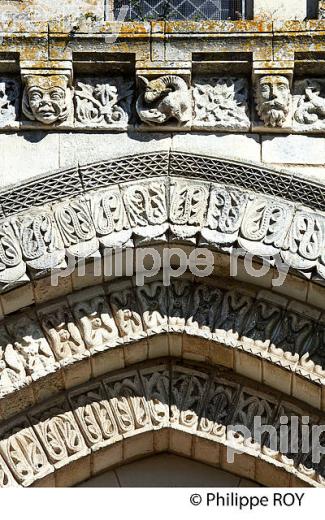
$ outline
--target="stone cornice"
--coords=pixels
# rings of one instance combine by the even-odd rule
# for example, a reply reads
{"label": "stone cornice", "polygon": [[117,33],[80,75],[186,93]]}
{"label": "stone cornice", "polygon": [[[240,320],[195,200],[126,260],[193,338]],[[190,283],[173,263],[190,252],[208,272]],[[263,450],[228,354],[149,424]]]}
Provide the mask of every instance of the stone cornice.
{"label": "stone cornice", "polygon": [[230,34],[245,33],[248,37],[252,34],[259,33],[290,33],[295,32],[304,33],[325,31],[325,20],[308,20],[304,21],[292,20],[283,21],[251,20],[239,20],[235,21],[227,20],[219,21],[215,20],[195,21],[133,21],[127,22],[111,21],[92,21],[84,17],[78,20],[79,24],[72,20],[68,20],[59,22],[51,21],[44,22],[40,21],[22,21],[17,17],[13,17],[10,24],[6,22],[0,22],[0,31],[4,34],[49,34],[53,33],[68,35],[72,33],[77,35],[81,34],[118,33],[122,35],[146,35],[150,37],[152,33],[179,34],[189,33],[194,35],[206,34],[215,35],[226,33]]}
{"label": "stone cornice", "polygon": [[[129,127],[141,131],[168,131],[200,130],[212,132],[228,132],[324,133],[325,65],[324,21],[270,23],[261,21],[113,23],[90,23],[84,21],[79,24],[36,24],[34,28],[27,24],[25,32],[23,25],[11,26],[11,32],[1,31],[0,76],[3,92],[8,98],[8,105],[1,113],[0,130],[36,130],[52,131],[68,129],[77,131],[99,129],[107,131],[126,131]],[[285,112],[273,121],[261,109],[262,100],[256,96],[261,78],[271,74],[280,81],[286,78],[289,82],[286,95],[277,93],[277,110]],[[139,79],[149,80],[167,77],[172,81],[172,91],[176,86],[175,81],[184,82],[176,96],[167,96],[170,113],[162,115],[164,109],[159,102],[168,93],[162,88],[158,102],[140,103],[145,88]],[[31,89],[38,87],[39,99],[50,90],[39,84],[40,76],[46,76],[52,89],[56,87],[59,74],[69,77],[69,84],[61,87],[61,102],[52,98],[52,115],[43,118],[37,101],[30,103]],[[179,114],[179,104],[183,106],[185,114]],[[144,104],[142,111],[136,106]],[[150,110],[156,111],[154,119]]]}

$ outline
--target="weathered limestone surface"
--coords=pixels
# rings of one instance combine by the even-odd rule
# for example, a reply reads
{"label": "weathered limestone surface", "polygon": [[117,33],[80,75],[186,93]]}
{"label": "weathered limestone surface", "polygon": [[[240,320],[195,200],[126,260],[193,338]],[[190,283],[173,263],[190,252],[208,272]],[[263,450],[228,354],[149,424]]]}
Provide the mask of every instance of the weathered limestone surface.
{"label": "weathered limestone surface", "polygon": [[260,18],[270,20],[304,20],[307,15],[307,4],[306,0],[296,0],[292,1],[284,0],[254,0],[254,18]]}
{"label": "weathered limestone surface", "polygon": [[[269,166],[273,166],[277,169],[295,173],[325,184],[325,176],[322,168],[325,163],[325,138],[320,136],[283,135],[269,134],[261,136],[257,134],[209,134],[196,132],[173,134],[166,132],[141,133],[131,132],[121,134],[92,132],[88,133],[69,133],[65,132],[55,133],[46,133],[39,131],[14,134],[0,134],[0,145],[2,152],[2,161],[0,175],[0,186],[3,188],[58,169],[74,167],[108,159],[142,153],[147,153],[172,150],[182,152],[195,153],[213,157],[226,158]],[[36,152],[38,160],[34,161]]]}
{"label": "weathered limestone surface", "polygon": [[46,172],[60,167],[60,135],[41,131],[26,133],[22,132],[16,133],[4,133],[0,134],[1,163],[3,169],[0,178],[0,185],[3,187],[18,182],[25,181],[30,178]]}
{"label": "weathered limestone surface", "polygon": [[[295,165],[308,165],[312,166],[325,164],[325,139],[321,137],[302,136],[298,135],[282,136],[267,135],[262,137],[261,148],[262,158],[262,162],[276,164]],[[323,176],[320,176],[320,180],[323,181]]]}
{"label": "weathered limestone surface", "polygon": [[[112,466],[162,449],[203,460],[210,454],[215,464],[226,470],[226,424],[240,420],[248,427],[258,410],[265,423],[278,425],[280,415],[310,415],[312,424],[325,422],[325,340],[324,295],[325,265],[325,60],[324,2],[319,3],[319,20],[307,20],[306,0],[254,1],[254,20],[114,22],[111,3],[103,0],[71,0],[62,4],[49,1],[8,2],[0,18],[1,47],[0,72],[0,486],[72,485]],[[161,253],[174,244],[186,253],[196,246],[208,247],[214,259],[213,277],[200,280],[187,273],[166,287],[159,276],[139,288],[125,267],[127,250],[156,245]],[[266,441],[258,444],[253,439],[236,441],[245,458],[235,466],[238,474],[267,485],[280,475],[282,485],[325,486],[324,461],[311,466],[310,455],[272,452]],[[240,257],[235,282],[226,272],[236,248],[253,259],[256,266],[279,259],[290,271],[283,286],[274,288],[275,268],[254,284]],[[104,247],[122,248],[123,272],[94,274],[91,263],[104,264]],[[69,260],[87,260],[84,277],[75,270],[52,286],[50,272],[66,268]]]}
{"label": "weathered limestone surface", "polygon": [[[229,247],[237,247],[266,261],[278,254],[287,267],[296,270],[303,276],[322,283],[325,278],[324,255],[325,219],[323,184],[303,183],[299,177],[260,168],[252,163],[235,162],[188,152],[163,149],[85,165],[75,169],[65,170],[0,192],[3,216],[0,229],[0,242],[2,253],[0,276],[1,292],[6,291],[31,279],[44,277],[54,269],[65,269],[70,257],[76,260],[105,256],[102,247],[137,246],[153,242],[172,243],[176,241],[212,247],[231,254]],[[30,192],[37,200],[30,200]]]}
{"label": "weathered limestone surface", "polygon": [[[9,422],[0,426],[2,437],[0,441],[0,487],[21,486],[26,487],[46,483],[52,477],[52,486],[61,486],[77,484],[104,470],[126,462],[130,459],[150,454],[156,451],[168,451],[200,460],[209,453],[208,463],[270,486],[270,472],[274,480],[279,472],[282,477],[279,486],[291,487],[299,482],[312,487],[324,487],[324,454],[316,465],[310,461],[311,451],[302,456],[282,447],[278,450],[280,431],[280,417],[296,416],[300,427],[309,410],[311,425],[324,424],[324,415],[316,416],[307,408],[298,407],[291,399],[283,399],[281,394],[272,392],[269,387],[261,386],[257,389],[251,381],[246,380],[243,386],[241,377],[224,370],[209,371],[204,365],[197,369],[183,361],[179,363],[168,362],[157,364],[153,362],[146,366],[136,365],[113,375],[106,373],[95,381],[82,385],[30,409]],[[271,445],[269,435],[257,440],[252,425],[252,414],[258,412],[263,423],[275,427],[277,446]],[[236,450],[236,465],[227,464],[224,455],[229,446]],[[246,438],[232,425],[242,424],[252,434]],[[167,434],[167,443],[158,450],[157,438],[163,439],[163,434]],[[114,454],[113,450],[122,445],[123,449]],[[294,434],[290,433],[289,440],[294,439]]]}

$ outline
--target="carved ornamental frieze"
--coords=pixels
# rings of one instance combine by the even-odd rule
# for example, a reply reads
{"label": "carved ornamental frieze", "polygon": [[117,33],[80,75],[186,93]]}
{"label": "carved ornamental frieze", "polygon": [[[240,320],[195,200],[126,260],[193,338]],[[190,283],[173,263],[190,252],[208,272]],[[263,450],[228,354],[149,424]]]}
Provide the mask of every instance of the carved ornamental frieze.
{"label": "carved ornamental frieze", "polygon": [[[312,449],[309,445],[304,452],[297,455],[295,448],[296,437],[307,415],[310,420],[310,427],[324,424],[323,413],[318,418],[309,409],[299,407],[291,401],[265,387],[260,389],[248,382],[243,386],[240,378],[222,370],[211,371],[211,367],[201,366],[197,368],[183,362],[166,361],[162,363],[151,362],[147,366],[137,365],[113,375],[105,373],[94,381],[84,383],[77,388],[70,389],[45,403],[34,406],[0,427],[0,487],[21,486],[25,487],[45,483],[54,475],[57,487],[72,484],[87,478],[86,460],[91,458],[92,474],[96,474],[116,464],[116,459],[106,455],[106,449],[122,446],[128,447],[128,440],[140,436],[129,456],[134,457],[135,447],[141,444],[141,435],[151,432],[157,434],[165,429],[173,449],[173,435],[187,440],[182,449],[186,450],[191,436],[203,440],[208,452],[214,454],[216,442],[220,450],[230,448],[236,451],[236,455],[247,464],[264,463],[266,471],[273,469],[272,478],[277,477],[276,468],[280,471],[281,481],[289,483],[293,474],[297,482],[314,487],[323,487],[325,483],[324,456],[321,451],[318,462],[312,461]],[[269,434],[260,436],[253,422],[256,415],[274,434],[271,442]],[[287,444],[280,442],[283,419],[289,424]],[[77,472],[72,470],[80,459],[84,471]],[[154,452],[153,443],[148,445],[146,453]],[[292,430],[294,424],[292,417],[299,427]],[[125,449],[124,462],[129,458]],[[216,463],[211,454],[211,464]]]}
{"label": "carved ornamental frieze", "polygon": [[17,77],[8,75],[0,76],[0,129],[21,127],[25,129],[41,128],[49,130],[59,127],[74,130],[88,130],[125,131],[132,127],[139,131],[159,130],[224,132],[277,131],[296,133],[319,133],[325,131],[325,78],[319,77],[290,79],[290,77],[271,70],[256,75],[251,82],[249,76],[237,75],[194,74],[192,80],[175,73],[152,78],[139,75],[137,81],[130,75],[119,75],[77,76],[72,80],[71,75],[48,70],[46,74],[39,70],[26,72],[22,76],[23,90]]}
{"label": "carved ornamental frieze", "polygon": [[53,270],[64,270],[69,262],[69,258],[82,259],[100,258],[105,255],[105,248],[119,248],[136,247],[149,243],[169,241],[212,246],[229,253],[229,247],[240,247],[244,251],[273,263],[276,256],[290,269],[298,270],[306,278],[325,279],[325,221],[323,213],[283,199],[219,183],[196,180],[188,181],[187,177],[159,177],[126,182],[72,197],[64,198],[40,208],[32,208],[0,222],[0,290],[4,292],[30,279],[42,277]]}

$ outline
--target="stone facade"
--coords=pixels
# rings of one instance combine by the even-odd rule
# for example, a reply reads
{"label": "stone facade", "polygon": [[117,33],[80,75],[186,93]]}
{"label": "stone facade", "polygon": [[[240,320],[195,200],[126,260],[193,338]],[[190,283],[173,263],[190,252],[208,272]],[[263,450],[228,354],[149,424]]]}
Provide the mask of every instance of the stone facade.
{"label": "stone facade", "polygon": [[[112,4],[102,0],[70,2],[64,7],[30,0],[9,3],[0,20],[0,145],[2,156],[0,186],[0,486],[71,486],[135,459],[165,451],[188,457],[263,485],[325,487],[324,457],[315,464],[310,453],[273,450],[267,436],[257,440],[251,427],[254,415],[278,431],[280,417],[309,417],[312,426],[325,424],[325,195],[325,37],[324,2],[296,1],[293,11],[284,1],[250,2],[252,19],[217,21],[133,21],[113,20]],[[204,248],[212,255],[212,271],[202,278],[188,269],[166,286],[162,270],[141,286],[136,284],[137,266],[126,255],[142,253],[148,246],[162,259],[174,246],[186,256]],[[230,445],[226,427],[240,421],[250,432],[249,438],[236,437],[236,449],[244,457],[231,466],[224,456]],[[121,265],[105,272],[108,247]],[[247,257],[258,275],[244,271]],[[282,268],[287,273],[284,284],[277,283]]]}

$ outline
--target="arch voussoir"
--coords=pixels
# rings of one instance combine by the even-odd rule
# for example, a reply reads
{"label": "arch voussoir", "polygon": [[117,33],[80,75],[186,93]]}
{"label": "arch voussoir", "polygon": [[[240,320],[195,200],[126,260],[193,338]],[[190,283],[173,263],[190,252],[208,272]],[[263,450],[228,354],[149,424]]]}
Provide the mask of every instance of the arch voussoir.
{"label": "arch voussoir", "polygon": [[[305,455],[278,451],[265,437],[259,442],[252,421],[252,415],[258,412],[264,423],[274,428],[279,440],[280,430],[279,417],[296,415],[300,421],[308,413],[312,420],[319,421],[310,410],[301,408],[278,393],[266,388],[257,388],[254,383],[224,370],[214,370],[204,365],[194,365],[189,363],[161,360],[107,374],[29,409],[26,413],[1,426],[0,455],[2,486],[8,486],[13,482],[18,486],[74,485],[106,470],[150,454],[166,451],[193,458],[269,486],[275,477],[279,486],[294,486],[298,483],[316,487],[324,485],[323,463],[310,465],[309,454]],[[248,435],[237,433],[239,424],[247,429]],[[230,458],[235,450],[235,459]]]}

